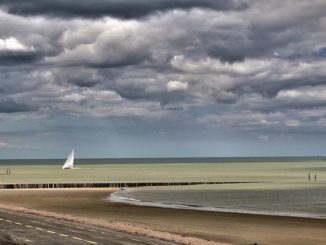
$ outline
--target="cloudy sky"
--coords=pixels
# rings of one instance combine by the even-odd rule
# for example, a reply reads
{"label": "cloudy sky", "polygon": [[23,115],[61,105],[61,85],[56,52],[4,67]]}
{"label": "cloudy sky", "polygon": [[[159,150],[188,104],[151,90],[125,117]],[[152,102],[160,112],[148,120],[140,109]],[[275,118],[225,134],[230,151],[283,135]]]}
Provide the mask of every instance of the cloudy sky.
{"label": "cloudy sky", "polygon": [[251,156],[326,155],[326,2],[322,0],[283,0],[278,1],[250,0],[95,0],[32,0],[0,0],[0,158],[64,158],[74,146],[78,157],[156,157],[195,156]]}

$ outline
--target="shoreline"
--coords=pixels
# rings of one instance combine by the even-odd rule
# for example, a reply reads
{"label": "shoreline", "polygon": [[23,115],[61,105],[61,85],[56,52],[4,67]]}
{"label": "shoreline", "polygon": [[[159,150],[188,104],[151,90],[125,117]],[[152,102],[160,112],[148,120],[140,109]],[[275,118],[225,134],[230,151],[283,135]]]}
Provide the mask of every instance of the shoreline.
{"label": "shoreline", "polygon": [[[126,191],[130,191],[130,189],[121,190],[119,189],[110,194],[106,199],[109,202],[113,202],[126,204],[145,207],[153,207],[171,209],[189,210],[209,212],[231,213],[240,214],[262,215],[280,217],[304,218],[322,220],[326,220],[326,215],[322,215],[311,213],[297,212],[275,211],[259,210],[255,210],[235,208],[225,208],[202,206],[198,205],[184,204],[162,203],[153,201],[148,201],[142,200],[121,196],[118,195],[121,193],[126,193]],[[131,189],[132,192],[136,189]]]}
{"label": "shoreline", "polygon": [[253,214],[246,214],[179,209],[137,206],[133,205],[107,202],[105,198],[117,189],[102,188],[104,189],[61,189],[7,190],[0,190],[0,208],[13,208],[13,211],[18,211],[50,217],[48,215],[67,220],[92,224],[128,233],[155,237],[160,239],[173,240],[180,244],[198,245],[207,244],[290,244],[300,245],[313,244],[326,244],[326,239],[324,235],[326,224],[326,220],[306,218],[272,216]]}

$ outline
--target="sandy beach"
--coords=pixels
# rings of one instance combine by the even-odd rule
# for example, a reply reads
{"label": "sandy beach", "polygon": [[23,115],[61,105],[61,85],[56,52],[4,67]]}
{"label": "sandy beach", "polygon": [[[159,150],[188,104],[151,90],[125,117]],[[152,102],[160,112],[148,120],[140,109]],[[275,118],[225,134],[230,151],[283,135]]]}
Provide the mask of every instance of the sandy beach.
{"label": "sandy beach", "polygon": [[105,200],[115,189],[80,189],[4,190],[0,191],[1,208],[7,208],[13,210],[66,219],[78,222],[87,222],[109,228],[137,234],[147,235],[177,242],[183,244],[216,244],[220,243],[239,244],[326,244],[326,239],[324,235],[326,220],[246,214],[242,214],[171,209],[151,207],[134,206],[126,204],[112,203]]}

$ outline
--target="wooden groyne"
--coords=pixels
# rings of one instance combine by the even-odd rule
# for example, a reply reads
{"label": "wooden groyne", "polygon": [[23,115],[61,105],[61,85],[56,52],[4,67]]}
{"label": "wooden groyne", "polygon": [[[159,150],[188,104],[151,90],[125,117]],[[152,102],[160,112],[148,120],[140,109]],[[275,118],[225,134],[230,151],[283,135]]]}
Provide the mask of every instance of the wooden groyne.
{"label": "wooden groyne", "polygon": [[216,182],[214,181],[202,182],[197,182],[124,182],[90,183],[29,183],[15,184],[11,183],[5,184],[0,184],[0,189],[31,189],[54,188],[102,188],[106,187],[117,188],[140,187],[151,186],[181,186],[190,185],[213,184],[230,184],[253,183],[258,183],[256,182]]}

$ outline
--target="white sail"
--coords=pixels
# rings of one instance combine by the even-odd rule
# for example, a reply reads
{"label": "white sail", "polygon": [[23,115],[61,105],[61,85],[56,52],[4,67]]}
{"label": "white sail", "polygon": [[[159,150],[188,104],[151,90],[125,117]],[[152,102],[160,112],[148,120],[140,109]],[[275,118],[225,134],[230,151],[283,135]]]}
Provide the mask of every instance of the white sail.
{"label": "white sail", "polygon": [[74,166],[74,148],[72,151],[65,162],[62,168],[63,169],[72,169]]}

